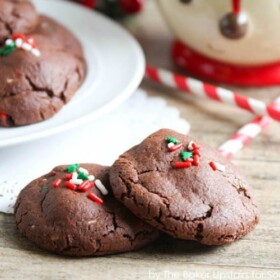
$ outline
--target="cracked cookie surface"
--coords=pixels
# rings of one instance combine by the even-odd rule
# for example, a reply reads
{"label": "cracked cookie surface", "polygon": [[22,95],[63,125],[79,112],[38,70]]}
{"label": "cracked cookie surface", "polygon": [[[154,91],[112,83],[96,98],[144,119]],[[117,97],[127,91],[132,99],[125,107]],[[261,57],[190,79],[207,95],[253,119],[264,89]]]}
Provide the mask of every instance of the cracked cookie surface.
{"label": "cracked cookie surface", "polygon": [[[150,243],[158,237],[158,231],[141,221],[133,215],[120,203],[113,197],[109,182],[109,168],[93,164],[81,164],[81,167],[85,168],[98,179],[100,179],[110,193],[104,197],[96,187],[86,192],[79,192],[68,189],[64,186],[66,173],[65,166],[56,167],[53,171],[33,181],[20,193],[15,206],[15,212],[16,226],[23,235],[40,247],[55,253],[80,257],[85,256],[101,255],[117,253],[134,250],[142,247]],[[90,191],[104,200],[104,204],[98,204],[89,199],[87,195]],[[62,185],[57,188],[53,187],[53,182],[58,178],[62,179]]]}
{"label": "cracked cookie surface", "polygon": [[[186,136],[171,130],[163,129],[151,135],[140,144],[134,147],[119,157],[110,170],[110,181],[115,197],[119,200],[137,216],[157,228],[177,238],[195,240],[204,244],[215,245],[229,243],[242,237],[253,230],[259,219],[259,214],[247,182],[238,172],[234,166],[220,155],[218,151],[202,143],[195,141],[200,147],[201,158],[199,166],[192,166],[188,168],[174,168],[173,163],[182,161],[179,153],[184,151],[192,139]],[[166,139],[169,136],[176,138],[183,144],[182,148],[172,152],[168,150]],[[215,171],[208,165],[212,161],[218,162],[225,167],[225,172]]]}
{"label": "cracked cookie surface", "polygon": [[1,71],[0,80],[0,112],[4,113],[8,117],[0,120],[0,126],[8,127],[26,125],[42,121],[51,117],[55,114],[66,104],[70,101],[72,97],[83,81],[86,73],[86,66],[81,45],[73,34],[64,27],[45,16],[40,16],[39,22],[34,31],[27,35],[33,37],[42,55],[38,58],[24,51],[17,50],[5,57],[0,57],[0,67]]}
{"label": "cracked cookie surface", "polygon": [[15,33],[30,33],[36,26],[38,19],[38,15],[33,5],[30,1],[24,0],[0,0],[0,43],[2,43],[6,38]]}

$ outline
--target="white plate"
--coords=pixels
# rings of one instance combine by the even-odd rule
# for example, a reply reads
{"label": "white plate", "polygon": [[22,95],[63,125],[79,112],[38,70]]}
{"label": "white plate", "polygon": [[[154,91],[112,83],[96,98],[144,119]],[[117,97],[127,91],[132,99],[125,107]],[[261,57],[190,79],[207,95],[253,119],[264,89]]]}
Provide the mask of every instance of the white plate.
{"label": "white plate", "polygon": [[0,128],[0,147],[4,147],[29,141],[41,138],[76,127],[83,124],[88,121],[91,121],[110,111],[129,97],[137,87],[143,78],[145,66],[145,61],[142,49],[133,37],[119,25],[112,21],[97,13],[70,2],[43,0],[32,0],[40,12],[52,17],[66,26],[75,33],[83,44],[88,66],[88,71],[86,79],[84,83],[70,103],[63,108],[59,113],[49,120],[37,124],[15,128]]}

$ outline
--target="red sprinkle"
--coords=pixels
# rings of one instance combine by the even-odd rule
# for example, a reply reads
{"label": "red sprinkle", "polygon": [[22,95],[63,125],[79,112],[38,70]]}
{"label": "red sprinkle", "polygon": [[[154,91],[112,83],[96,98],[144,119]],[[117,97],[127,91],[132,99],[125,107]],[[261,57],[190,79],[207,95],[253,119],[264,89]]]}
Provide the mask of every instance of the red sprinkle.
{"label": "red sprinkle", "polygon": [[194,156],[195,155],[201,156],[200,150],[198,149],[194,149],[193,152]]}
{"label": "red sprinkle", "polygon": [[180,144],[177,144],[173,146],[170,147],[169,150],[170,151],[172,152],[181,148],[182,147],[182,143],[178,143]]}
{"label": "red sprinkle", "polygon": [[192,162],[194,161],[193,158],[188,158],[184,161],[187,162],[193,163]]}
{"label": "red sprinkle", "polygon": [[76,185],[68,181],[66,183],[65,181],[65,186],[70,189],[72,190],[76,190],[77,186],[76,188]]}
{"label": "red sprinkle", "polygon": [[23,72],[19,69],[16,69],[15,71],[17,75],[21,75],[22,73]]}
{"label": "red sprinkle", "polygon": [[90,188],[94,187],[94,183],[90,181],[84,181],[78,188],[78,190],[85,192],[89,190]]}
{"label": "red sprinkle", "polygon": [[68,175],[67,173],[65,177],[66,179],[67,180],[73,179],[72,178],[72,173],[68,173]]}
{"label": "red sprinkle", "polygon": [[28,37],[30,38],[26,38],[28,39],[26,40],[32,47],[33,48],[38,49],[37,45],[34,43],[34,39],[32,37]]}
{"label": "red sprinkle", "polygon": [[6,114],[2,112],[0,112],[0,118],[3,120],[7,120],[7,114]]}
{"label": "red sprinkle", "polygon": [[194,150],[199,149],[201,147],[195,143],[192,143],[192,146]]}
{"label": "red sprinkle", "polygon": [[21,39],[23,39],[23,41],[26,37],[22,34],[13,34],[11,37],[12,40]]}
{"label": "red sprinkle", "polygon": [[199,156],[198,155],[194,155],[193,160],[194,158],[193,165],[195,166],[199,166]]}
{"label": "red sprinkle", "polygon": [[217,171],[217,167],[215,163],[214,162],[211,162],[209,163],[210,167],[214,170],[212,171]]}
{"label": "red sprinkle", "polygon": [[27,42],[32,45],[34,44],[34,40],[33,37],[29,37],[28,39],[27,37]]}
{"label": "red sprinkle", "polygon": [[89,193],[87,196],[88,198],[95,202],[99,204],[103,204],[103,200],[97,196],[93,193]]}
{"label": "red sprinkle", "polygon": [[192,163],[190,162],[175,162],[174,165],[175,168],[188,168],[192,166]]}
{"label": "red sprinkle", "polygon": [[62,180],[59,178],[58,178],[54,181],[53,185],[56,189],[57,188],[61,185]]}

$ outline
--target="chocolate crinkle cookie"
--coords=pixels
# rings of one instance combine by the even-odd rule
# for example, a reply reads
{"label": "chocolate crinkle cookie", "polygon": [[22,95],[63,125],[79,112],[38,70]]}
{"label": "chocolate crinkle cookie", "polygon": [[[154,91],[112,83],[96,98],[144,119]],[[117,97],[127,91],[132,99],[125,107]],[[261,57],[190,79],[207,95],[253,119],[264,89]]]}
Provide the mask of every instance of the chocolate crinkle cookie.
{"label": "chocolate crinkle cookie", "polygon": [[38,246],[49,251],[59,254],[80,257],[110,254],[124,252],[138,249],[154,241],[158,236],[158,231],[140,220],[132,214],[120,203],[113,197],[109,181],[109,168],[94,164],[76,164],[68,166],[60,166],[55,168],[49,173],[31,182],[27,187],[23,189],[18,197],[15,207],[15,213],[16,225],[19,231],[27,238]]}
{"label": "chocolate crinkle cookie", "polygon": [[[22,16],[25,20],[25,24],[19,24],[22,28],[14,29],[12,28],[8,34],[1,30],[2,17],[0,9],[0,35],[5,39],[0,46],[0,126],[9,127],[26,125],[36,123],[48,119],[57,113],[63,106],[69,102],[83,81],[86,74],[86,65],[82,48],[77,38],[66,28],[48,17],[39,15],[34,11],[36,20],[27,12]],[[0,0],[0,5],[11,7],[6,9],[5,18],[16,14],[15,19],[20,22],[21,17],[17,12],[17,6],[22,5],[33,9],[32,4],[28,1],[8,1]],[[10,26],[5,23],[5,27]]]}
{"label": "chocolate crinkle cookie", "polygon": [[204,244],[215,245],[229,243],[244,236],[253,230],[259,219],[259,213],[247,181],[243,178],[232,164],[220,155],[218,151],[188,136],[180,134],[171,130],[163,129],[148,137],[140,144],[134,147],[119,157],[110,170],[110,180],[115,197],[142,220],[176,238],[197,241]]}

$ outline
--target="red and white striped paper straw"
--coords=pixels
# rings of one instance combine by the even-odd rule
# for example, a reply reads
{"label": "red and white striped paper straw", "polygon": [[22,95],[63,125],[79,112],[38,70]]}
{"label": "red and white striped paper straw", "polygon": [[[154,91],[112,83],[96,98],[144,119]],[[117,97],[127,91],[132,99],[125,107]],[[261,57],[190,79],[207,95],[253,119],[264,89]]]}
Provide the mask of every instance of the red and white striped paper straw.
{"label": "red and white striped paper straw", "polygon": [[[234,134],[230,137],[230,139],[220,146],[219,150],[221,154],[230,159],[231,157],[239,151],[247,144],[253,140],[258,134],[272,122],[271,118],[267,116],[263,117],[259,117],[253,120],[247,124],[245,125]],[[279,97],[270,105],[272,106],[279,109],[280,107],[280,97]]]}
{"label": "red and white striped paper straw", "polygon": [[191,93],[196,96],[202,98],[207,98],[246,110],[259,116],[268,116],[275,120],[280,121],[280,109],[274,107],[270,104],[269,106],[263,102],[253,98],[246,97],[224,88],[211,85],[195,79],[179,75],[163,69],[147,66],[146,71],[146,77],[150,79],[159,83]]}

